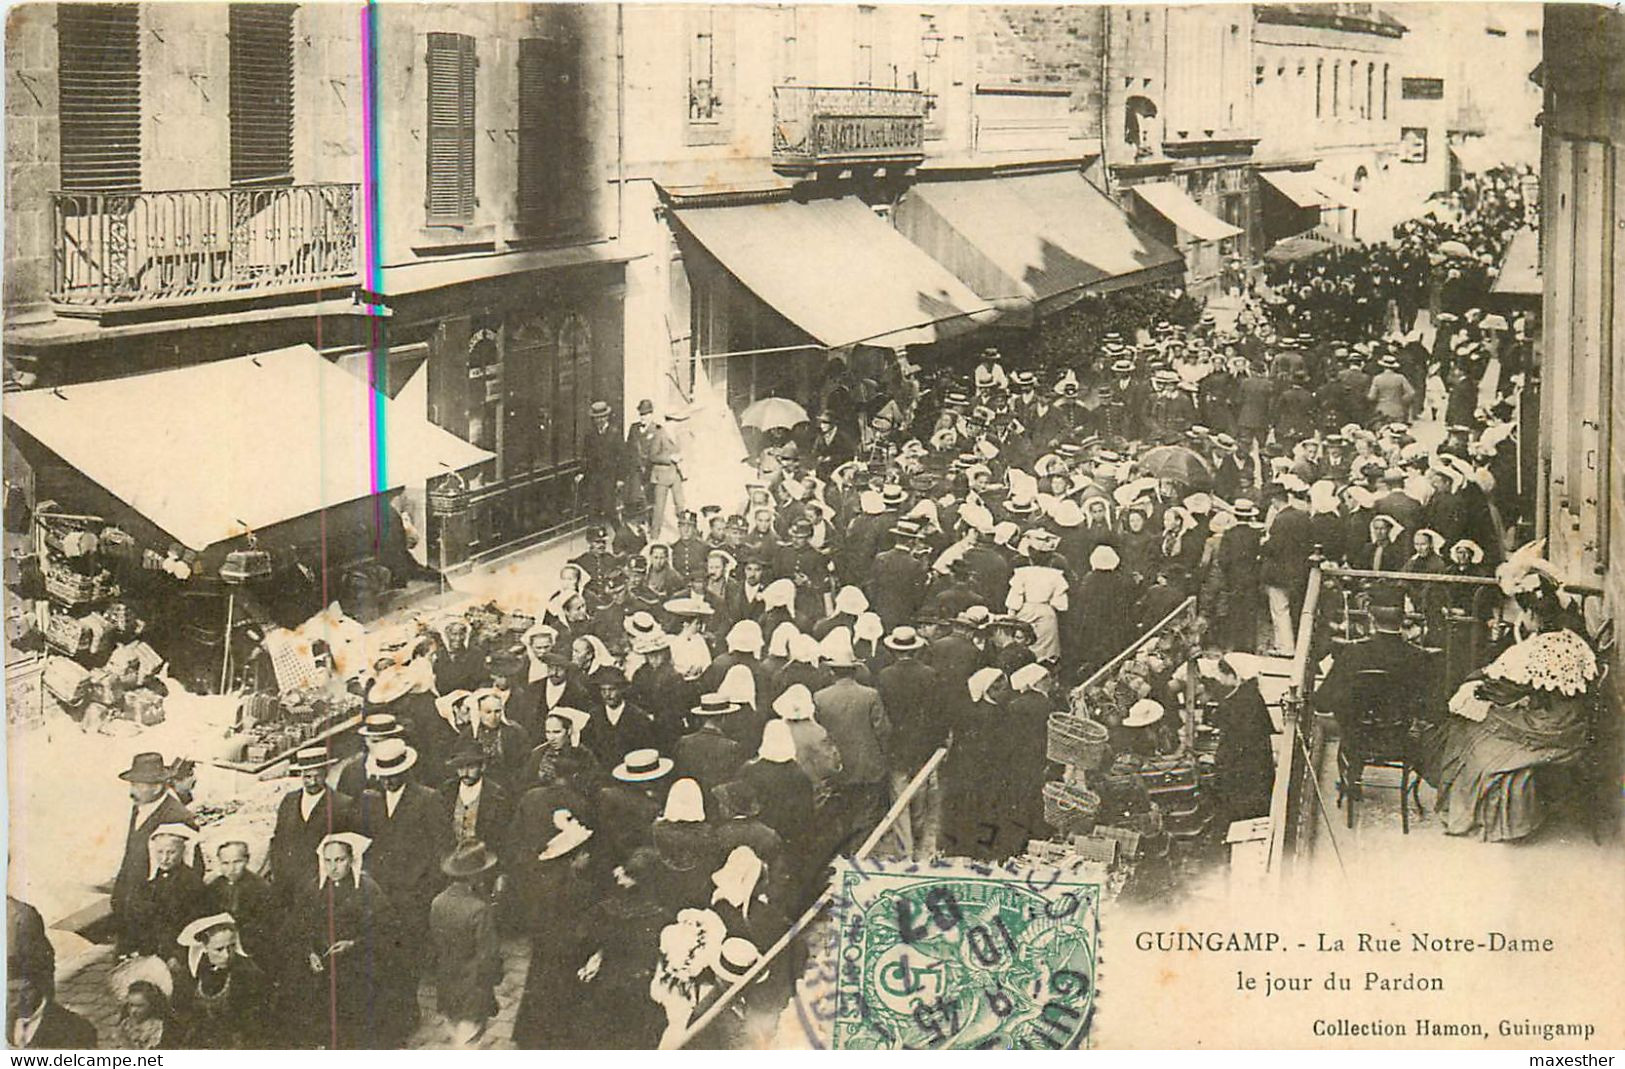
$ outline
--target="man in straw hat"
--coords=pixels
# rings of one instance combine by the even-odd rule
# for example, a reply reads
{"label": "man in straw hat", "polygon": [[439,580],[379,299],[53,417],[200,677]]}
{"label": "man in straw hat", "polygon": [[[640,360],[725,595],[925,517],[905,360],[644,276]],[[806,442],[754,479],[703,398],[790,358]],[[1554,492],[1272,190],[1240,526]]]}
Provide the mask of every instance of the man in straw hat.
{"label": "man in straw hat", "polygon": [[[377,784],[361,796],[360,827],[372,842],[371,873],[389,899],[401,924],[409,931],[422,932],[427,924],[429,904],[443,883],[437,862],[451,847],[451,825],[444,801],[436,791],[412,781],[408,775],[418,761],[418,752],[399,738],[383,740],[368,756],[367,771]],[[401,987],[410,1025],[416,1021],[416,987],[422,964],[423,943],[415,941],[404,946],[399,957]]]}
{"label": "man in straw hat", "polygon": [[498,862],[496,854],[479,839],[461,841],[439,865],[449,884],[430,904],[429,933],[434,949],[437,1009],[451,1024],[450,1044],[462,1049],[476,1040],[498,1008],[494,990],[503,977],[502,951],[488,885]]}
{"label": "man in straw hat", "polygon": [[309,856],[323,837],[333,832],[354,830],[357,817],[354,799],[335,790],[328,782],[334,760],[325,747],[317,746],[297,750],[288,771],[301,778],[301,788],[285,794],[279,804],[270,842],[268,857],[271,877],[285,898],[308,876]]}
{"label": "man in straw hat", "polygon": [[[947,743],[950,724],[941,674],[923,659],[931,644],[912,626],[902,625],[894,628],[882,641],[892,661],[876,674],[876,689],[894,729],[888,746],[889,778],[893,796],[898,795],[936,749]],[[896,825],[906,854],[917,859],[935,857],[941,824],[941,795],[939,778],[934,771]]]}
{"label": "man in straw hat", "polygon": [[111,903],[114,918],[121,930],[125,927],[127,908],[131,895],[149,879],[150,870],[149,840],[156,828],[166,825],[184,825],[195,829],[196,823],[191,812],[167,791],[168,767],[161,753],[145,752],[134,755],[129,768],[119,774],[119,778],[128,783],[132,805],[123,857],[113,885]]}
{"label": "man in straw hat", "polygon": [[743,744],[728,736],[725,731],[726,719],[738,713],[740,705],[717,693],[703,694],[698,704],[690,710],[690,718],[698,727],[677,742],[674,753],[678,776],[694,778],[706,792],[733,779],[749,755]]}
{"label": "man in straw hat", "polygon": [[828,732],[841,758],[842,770],[839,792],[848,834],[867,835],[883,815],[889,798],[889,764],[886,746],[893,730],[879,693],[873,688],[857,681],[858,662],[848,640],[826,653],[825,662],[835,681],[813,693],[815,718]]}

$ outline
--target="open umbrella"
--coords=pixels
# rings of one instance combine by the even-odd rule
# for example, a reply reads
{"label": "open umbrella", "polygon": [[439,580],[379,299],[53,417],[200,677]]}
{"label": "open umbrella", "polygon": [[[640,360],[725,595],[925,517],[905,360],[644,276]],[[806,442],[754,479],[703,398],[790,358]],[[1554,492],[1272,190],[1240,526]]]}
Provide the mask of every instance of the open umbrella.
{"label": "open umbrella", "polygon": [[1179,445],[1165,445],[1152,448],[1141,457],[1135,466],[1143,475],[1160,479],[1169,479],[1191,488],[1205,489],[1211,486],[1212,474],[1207,462],[1192,449]]}
{"label": "open umbrella", "polygon": [[809,417],[805,409],[797,403],[785,398],[770,396],[752,403],[741,413],[740,426],[753,427],[765,432],[775,429],[787,429],[808,421]]}
{"label": "open umbrella", "polygon": [[1474,258],[1474,254],[1463,242],[1452,240],[1443,242],[1437,247],[1437,251],[1447,257],[1468,258]]}

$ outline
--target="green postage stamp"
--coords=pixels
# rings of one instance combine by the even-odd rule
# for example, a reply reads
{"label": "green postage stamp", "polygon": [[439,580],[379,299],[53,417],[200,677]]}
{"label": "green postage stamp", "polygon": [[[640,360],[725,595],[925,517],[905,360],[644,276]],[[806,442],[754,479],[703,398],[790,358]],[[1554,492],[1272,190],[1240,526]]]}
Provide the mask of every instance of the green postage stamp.
{"label": "green postage stamp", "polygon": [[1100,887],[1061,870],[955,863],[846,864],[836,873],[835,996],[829,1036],[834,1049],[1070,1049],[1085,1045],[1094,1005]]}

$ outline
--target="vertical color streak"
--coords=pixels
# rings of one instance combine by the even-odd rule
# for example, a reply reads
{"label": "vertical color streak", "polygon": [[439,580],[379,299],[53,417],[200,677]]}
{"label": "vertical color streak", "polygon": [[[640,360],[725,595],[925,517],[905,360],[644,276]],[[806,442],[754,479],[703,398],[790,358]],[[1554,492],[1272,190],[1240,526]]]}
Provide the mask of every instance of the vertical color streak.
{"label": "vertical color streak", "polygon": [[[361,12],[361,54],[363,147],[362,210],[363,289],[373,296],[382,291],[381,245],[380,134],[377,81],[378,65],[377,28],[378,7],[375,0],[368,0]],[[373,303],[369,319],[368,380],[372,387],[368,417],[370,473],[373,495],[380,495],[389,488],[387,446],[387,341],[379,305]],[[375,541],[381,546],[384,522],[392,520],[382,497],[374,497]]]}

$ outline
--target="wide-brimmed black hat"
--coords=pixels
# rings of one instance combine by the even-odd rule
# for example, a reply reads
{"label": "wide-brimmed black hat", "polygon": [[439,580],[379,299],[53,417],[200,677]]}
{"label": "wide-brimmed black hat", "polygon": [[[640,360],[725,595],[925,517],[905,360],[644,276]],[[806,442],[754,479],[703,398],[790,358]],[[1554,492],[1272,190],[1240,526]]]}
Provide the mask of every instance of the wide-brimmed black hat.
{"label": "wide-brimmed black hat", "polygon": [[145,752],[134,755],[129,769],[119,773],[119,778],[132,783],[159,784],[167,782],[170,778],[168,767],[162,755],[156,752]]}
{"label": "wide-brimmed black hat", "polygon": [[487,759],[486,753],[477,741],[466,737],[458,745],[446,762],[447,767],[457,768],[472,764],[484,764]]}
{"label": "wide-brimmed black hat", "polygon": [[495,867],[499,863],[496,855],[480,840],[468,840],[458,844],[441,863],[441,870],[447,876],[453,879],[463,879],[483,873]]}

